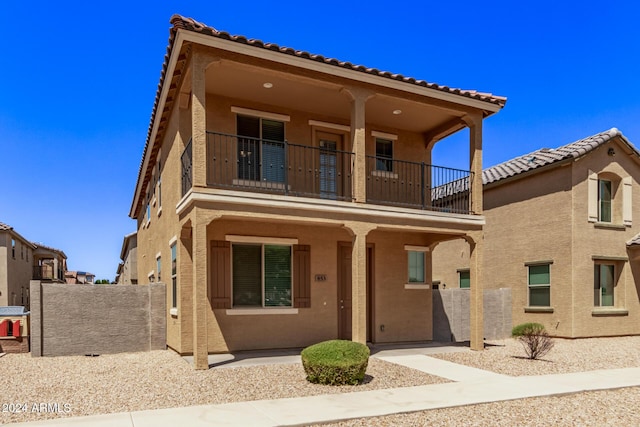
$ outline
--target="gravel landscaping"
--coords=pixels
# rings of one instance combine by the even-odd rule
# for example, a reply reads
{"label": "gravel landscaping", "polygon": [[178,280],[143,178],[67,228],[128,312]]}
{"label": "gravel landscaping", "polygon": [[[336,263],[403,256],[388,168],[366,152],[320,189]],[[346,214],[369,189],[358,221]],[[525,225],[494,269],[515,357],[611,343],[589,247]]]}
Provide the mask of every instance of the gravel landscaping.
{"label": "gravel landscaping", "polygon": [[[371,358],[364,384],[357,386],[326,386],[307,383],[301,364],[275,365],[232,368],[217,368],[199,372],[172,351],[154,351],[146,353],[130,353],[92,357],[81,356],[32,358],[27,354],[8,354],[0,359],[0,403],[7,412],[0,412],[0,423],[20,422],[67,416],[77,416],[195,405],[226,403],[251,400],[272,399],[423,385],[447,382],[446,380],[404,367]],[[58,404],[57,413],[50,413],[52,406],[40,411],[40,403]]]}
{"label": "gravel landscaping", "polygon": [[525,353],[521,345],[518,341],[511,339],[489,342],[484,352],[469,351],[456,353],[436,354],[431,356],[445,360],[494,372],[511,376],[540,375],[577,372],[604,369],[635,367],[640,367],[640,336],[633,337],[599,338],[570,340],[564,339],[554,339],[554,348],[539,360],[530,360],[525,358]]}

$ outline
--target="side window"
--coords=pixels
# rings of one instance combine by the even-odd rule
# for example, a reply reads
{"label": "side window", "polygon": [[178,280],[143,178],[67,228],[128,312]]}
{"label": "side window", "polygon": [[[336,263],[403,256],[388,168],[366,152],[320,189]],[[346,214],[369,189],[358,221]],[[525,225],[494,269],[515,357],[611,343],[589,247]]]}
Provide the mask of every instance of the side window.
{"label": "side window", "polygon": [[610,307],[614,306],[614,296],[615,274],[615,266],[612,264],[595,264],[594,279],[594,307]]}
{"label": "side window", "polygon": [[459,287],[462,288],[470,288],[470,270],[460,270],[458,271],[459,277]]}
{"label": "side window", "polygon": [[425,256],[424,252],[412,251],[408,251],[408,279],[409,283],[425,283]]}
{"label": "side window", "polygon": [[550,264],[542,264],[538,265],[528,265],[528,305],[532,307],[550,307]]}
{"label": "side window", "polygon": [[598,179],[598,221],[601,222],[612,223],[612,183],[610,180]]}
{"label": "side window", "polygon": [[171,278],[172,300],[172,308],[177,308],[177,246],[175,242],[171,247]]}

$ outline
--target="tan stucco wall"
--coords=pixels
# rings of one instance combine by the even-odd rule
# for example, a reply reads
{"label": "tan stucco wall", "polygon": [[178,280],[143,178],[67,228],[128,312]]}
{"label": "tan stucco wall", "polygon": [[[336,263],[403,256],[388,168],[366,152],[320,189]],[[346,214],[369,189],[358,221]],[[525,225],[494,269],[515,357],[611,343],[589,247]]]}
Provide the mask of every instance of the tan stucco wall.
{"label": "tan stucco wall", "polygon": [[[33,256],[33,251],[28,243],[18,237],[7,232],[2,232],[0,235],[0,305],[23,305],[28,306],[28,297],[29,282],[32,276]],[[16,241],[15,258],[12,256],[11,241],[12,237]]]}
{"label": "tan stucco wall", "polygon": [[[622,146],[616,142],[609,142],[586,156],[565,166],[505,184],[485,189],[485,289],[511,287],[513,300],[513,325],[529,321],[542,323],[554,336],[579,337],[640,334],[640,305],[636,281],[640,284],[640,276],[635,279],[630,262],[616,261],[618,281],[614,293],[615,308],[628,310],[628,315],[594,316],[593,290],[594,284],[594,256],[627,258],[626,242],[640,231],[640,164],[629,155],[625,155]],[[614,200],[613,222],[619,224],[618,228],[599,227],[588,221],[588,171],[613,173],[621,177],[632,176],[633,224],[629,227],[622,226],[621,200]],[[552,313],[534,313],[525,311],[528,295],[526,262],[553,261],[550,268]],[[458,286],[457,269],[468,268],[468,246],[462,240],[438,244],[434,252],[434,280],[442,280],[449,288]],[[613,146],[618,154],[614,158],[607,155],[608,148]],[[623,196],[621,186],[615,197]]]}

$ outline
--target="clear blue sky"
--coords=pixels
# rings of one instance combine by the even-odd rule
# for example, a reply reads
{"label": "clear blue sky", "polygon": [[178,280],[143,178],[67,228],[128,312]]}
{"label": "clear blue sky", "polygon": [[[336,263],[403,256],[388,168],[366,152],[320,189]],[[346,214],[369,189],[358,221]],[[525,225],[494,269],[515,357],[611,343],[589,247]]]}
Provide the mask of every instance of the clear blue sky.
{"label": "clear blue sky", "polygon": [[[0,82],[0,221],[10,224],[26,238],[65,250],[70,269],[93,271],[99,278],[114,279],[123,236],[137,228],[128,214],[168,38],[169,17],[176,12],[225,31],[455,87],[484,91],[509,97],[503,111],[485,121],[484,144],[484,166],[490,166],[542,147],[556,147],[616,126],[634,143],[640,146],[640,2],[485,1],[432,2],[426,1],[385,2],[379,1],[268,2],[172,1],[144,2],[34,2],[26,1],[1,1]],[[437,164],[463,167],[467,161],[467,144],[463,134],[435,147]]]}

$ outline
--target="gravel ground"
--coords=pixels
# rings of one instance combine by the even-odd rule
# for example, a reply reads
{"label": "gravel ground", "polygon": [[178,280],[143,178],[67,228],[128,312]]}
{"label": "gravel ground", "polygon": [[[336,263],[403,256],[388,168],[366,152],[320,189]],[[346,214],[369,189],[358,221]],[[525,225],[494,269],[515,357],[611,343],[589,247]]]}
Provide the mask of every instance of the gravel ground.
{"label": "gravel ground", "polygon": [[[307,383],[301,364],[267,365],[257,367],[219,368],[199,372],[172,351],[154,351],[146,353],[131,353],[98,356],[94,358],[81,356],[46,358],[32,358],[27,354],[10,354],[0,357],[0,411],[0,423],[22,422],[67,416],[78,416],[129,411],[253,400],[282,398],[422,385],[447,382],[446,380],[404,367],[371,358],[364,385],[333,387]],[[59,412],[51,413],[48,407],[38,412],[41,403],[58,404]]]}
{"label": "gravel ground", "polygon": [[637,408],[640,401],[640,387],[601,391],[551,397],[543,397],[433,410],[413,413],[353,420],[323,425],[346,427],[377,426],[491,426],[535,426],[539,427],[558,426],[640,426],[640,412]]}
{"label": "gravel ground", "polygon": [[490,342],[485,351],[481,352],[468,351],[464,352],[436,354],[431,356],[453,362],[511,376],[540,375],[577,372],[601,369],[607,369],[633,367],[640,367],[640,336],[633,337],[599,338],[571,340],[561,339],[554,339],[555,344],[549,353],[538,360],[530,360],[525,358],[525,353],[521,345],[518,341],[511,339]]}

